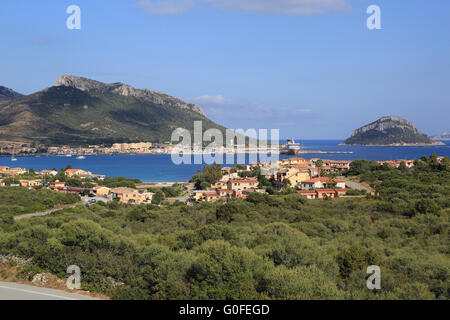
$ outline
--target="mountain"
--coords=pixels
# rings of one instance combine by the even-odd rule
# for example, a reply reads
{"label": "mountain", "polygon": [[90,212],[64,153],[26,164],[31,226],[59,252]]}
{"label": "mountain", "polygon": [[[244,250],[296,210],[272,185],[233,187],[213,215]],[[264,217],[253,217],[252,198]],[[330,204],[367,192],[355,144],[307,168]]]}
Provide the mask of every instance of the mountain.
{"label": "mountain", "polygon": [[172,132],[179,127],[192,131],[195,120],[203,120],[203,131],[212,128],[217,128],[223,132],[225,128],[208,119],[202,110],[196,105],[187,103],[181,100],[160,92],[149,90],[139,90],[125,84],[119,83],[107,84],[93,80],[72,76],[64,76],[56,80],[54,86],[30,95],[20,97],[14,100],[0,101],[0,141],[36,142],[47,145],[60,145],[64,144],[77,146],[91,144],[109,144],[114,142],[143,141],[161,142],[170,141]]}
{"label": "mountain", "polygon": [[56,80],[54,86],[64,86],[76,88],[82,91],[95,92],[102,94],[117,94],[117,95],[134,97],[149,102],[156,104],[162,104],[171,107],[191,110],[200,114],[206,116],[202,109],[196,105],[187,103],[177,98],[172,97],[164,93],[152,90],[143,89],[136,89],[128,85],[121,83],[116,83],[108,84],[85,78],[68,75],[65,75]]}
{"label": "mountain", "polygon": [[440,140],[444,141],[446,140],[450,140],[450,131],[446,131],[448,132],[444,132],[438,135],[433,137],[433,140]]}
{"label": "mountain", "polygon": [[425,134],[421,133],[413,124],[404,119],[397,117],[387,116],[353,131],[352,136],[343,142],[343,145],[431,145],[438,144]]}
{"label": "mountain", "polygon": [[16,99],[22,97],[23,95],[14,91],[11,89],[1,86],[0,87],[0,101],[7,100]]}

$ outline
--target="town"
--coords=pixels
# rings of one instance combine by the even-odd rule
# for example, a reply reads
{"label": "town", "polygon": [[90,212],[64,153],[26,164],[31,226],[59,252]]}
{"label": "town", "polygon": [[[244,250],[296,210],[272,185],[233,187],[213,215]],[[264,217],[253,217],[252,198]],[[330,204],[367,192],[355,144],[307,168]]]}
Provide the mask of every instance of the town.
{"label": "town", "polygon": [[72,147],[68,145],[58,146],[33,145],[10,142],[0,142],[0,155],[18,155],[22,156],[31,155],[46,155],[69,156],[109,155],[118,154],[167,154],[171,152],[175,146],[169,143],[155,143],[147,142],[125,143],[115,143],[110,146],[102,145],[90,145],[86,147]]}
{"label": "town", "polygon": [[[178,146],[169,142],[160,143],[144,142],[122,143],[114,143],[111,145],[90,145],[83,147],[75,147],[67,145],[57,146],[50,146],[12,142],[0,142],[0,156],[38,156],[42,155],[57,156],[65,156],[69,157],[76,156],[83,158],[86,156],[103,155],[113,155],[126,154],[131,155],[154,154],[158,155],[165,154],[170,154],[173,152],[180,152],[184,154],[195,154],[202,153],[202,150],[198,150],[194,147],[190,146]],[[237,144],[230,147],[221,147],[213,148],[209,153],[220,154],[256,154],[260,153],[267,154],[287,154],[296,155],[297,153],[304,154],[312,153],[319,154],[352,154],[352,151],[332,151],[310,150],[305,150],[301,147],[293,152],[289,149],[288,145],[272,146],[249,146],[245,144],[241,145]]]}
{"label": "town", "polygon": [[[249,165],[236,165],[232,167],[211,166],[219,172],[219,176],[211,183],[196,181],[196,175],[188,182],[182,184],[183,191],[173,197],[180,201],[190,204],[205,202],[227,201],[227,199],[246,199],[252,193],[272,194],[276,192],[289,190],[309,199],[329,199],[347,197],[364,197],[368,195],[374,195],[374,191],[368,186],[350,180],[344,177],[345,172],[351,169],[351,161],[341,160],[329,160],[314,158],[309,160],[299,157],[295,157],[271,163],[256,163]],[[34,189],[46,188],[57,192],[79,194],[88,205],[101,201],[107,202],[114,200],[128,204],[154,203],[153,198],[158,189],[149,184],[137,183],[128,181],[124,178],[118,178],[118,183],[107,183],[111,178],[80,169],[73,169],[70,165],[60,170],[53,169],[36,172],[32,169],[12,168],[5,166],[0,166],[0,186],[20,187]],[[402,166],[410,168],[416,164],[414,160],[398,160],[396,161],[376,161],[378,165],[398,168]],[[443,157],[437,159],[442,162]]]}

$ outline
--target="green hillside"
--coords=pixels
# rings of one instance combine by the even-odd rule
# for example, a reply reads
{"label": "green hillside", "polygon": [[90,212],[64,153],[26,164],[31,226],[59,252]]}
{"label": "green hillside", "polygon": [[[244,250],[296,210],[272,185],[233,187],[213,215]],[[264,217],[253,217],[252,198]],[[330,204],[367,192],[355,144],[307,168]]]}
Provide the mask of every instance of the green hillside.
{"label": "green hillside", "polygon": [[50,145],[79,145],[135,141],[144,141],[163,142],[169,140],[174,129],[181,127],[192,131],[195,120],[202,120],[204,130],[211,128],[225,129],[193,109],[181,108],[165,103],[158,104],[144,99],[112,93],[92,90],[88,91],[83,91],[73,87],[63,86],[55,86],[31,95],[11,101],[0,102],[0,140],[9,141],[35,142]]}

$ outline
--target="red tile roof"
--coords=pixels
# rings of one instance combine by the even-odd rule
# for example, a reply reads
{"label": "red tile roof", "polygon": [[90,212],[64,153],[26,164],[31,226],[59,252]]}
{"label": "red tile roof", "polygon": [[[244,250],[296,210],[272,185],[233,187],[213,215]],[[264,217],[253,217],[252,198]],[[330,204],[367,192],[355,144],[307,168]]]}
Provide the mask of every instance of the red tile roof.
{"label": "red tile roof", "polygon": [[315,178],[308,180],[302,182],[309,183],[314,183],[320,181],[329,181],[333,179],[326,177],[317,177],[319,178]]}
{"label": "red tile roof", "polygon": [[256,179],[237,179],[233,180],[230,180],[231,183],[256,183],[260,182]]}
{"label": "red tile roof", "polygon": [[216,193],[212,193],[210,194],[205,194],[207,198],[208,197],[220,197],[220,195]]}
{"label": "red tile roof", "polygon": [[328,177],[317,177],[319,178],[315,178],[308,180],[302,182],[307,183],[313,183],[321,181],[327,183],[333,183],[346,182],[345,180],[333,179],[332,179]]}
{"label": "red tile roof", "polygon": [[334,193],[337,191],[334,189],[317,189],[315,190],[319,193]]}

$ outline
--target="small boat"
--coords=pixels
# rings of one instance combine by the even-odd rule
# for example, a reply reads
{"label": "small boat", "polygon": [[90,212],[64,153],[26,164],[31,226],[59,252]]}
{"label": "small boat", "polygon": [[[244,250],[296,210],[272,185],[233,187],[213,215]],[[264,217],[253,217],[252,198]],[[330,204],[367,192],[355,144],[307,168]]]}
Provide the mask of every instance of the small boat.
{"label": "small boat", "polygon": [[85,159],[85,156],[81,156],[83,155],[76,157],[76,159],[81,160]]}
{"label": "small boat", "polygon": [[12,159],[10,160],[14,162],[18,160],[15,156],[15,149],[13,149],[13,153],[11,158]]}

